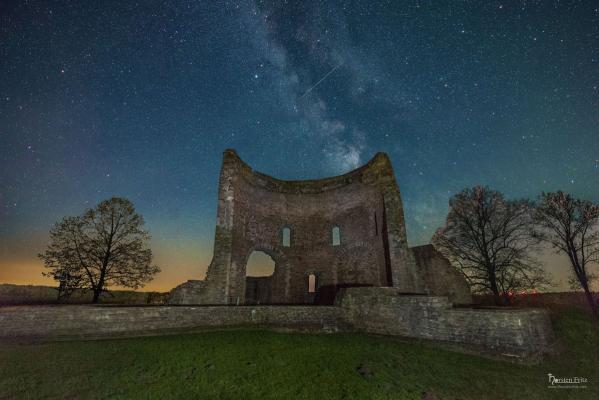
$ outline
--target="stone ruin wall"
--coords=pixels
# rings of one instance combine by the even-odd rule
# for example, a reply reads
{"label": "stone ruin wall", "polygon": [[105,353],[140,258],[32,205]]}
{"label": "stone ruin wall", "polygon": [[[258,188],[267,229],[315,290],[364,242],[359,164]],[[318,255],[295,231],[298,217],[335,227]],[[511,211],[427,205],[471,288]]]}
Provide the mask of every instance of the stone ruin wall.
{"label": "stone ruin wall", "polygon": [[[238,303],[237,299],[245,291],[246,275],[245,267],[250,254],[256,250],[263,251],[271,256],[275,262],[275,270],[271,280],[271,303],[314,303],[316,295],[322,293],[323,289],[344,285],[358,284],[374,286],[390,286],[386,269],[383,244],[380,238],[380,232],[375,229],[375,215],[377,209],[382,214],[382,201],[370,187],[359,184],[353,184],[336,191],[314,194],[281,194],[268,191],[242,180],[236,206],[239,229],[234,230],[231,267],[231,277],[229,289],[229,303]],[[341,245],[332,246],[332,229],[339,226]],[[308,292],[308,277],[311,273],[315,276],[317,290],[313,294]],[[290,242],[288,247],[283,245],[282,228],[290,229]]]}
{"label": "stone ruin wall", "polygon": [[121,336],[138,336],[232,327],[245,327],[270,328],[297,331],[340,332],[362,332],[440,341],[453,344],[460,350],[489,352],[509,356],[514,359],[529,358],[553,351],[554,341],[548,312],[540,309],[505,310],[453,308],[446,298],[421,295],[403,295],[395,288],[360,287],[341,289],[335,306],[284,305],[274,306],[109,306],[103,305],[19,306],[0,307],[0,340],[19,340],[69,338],[95,338]]}
{"label": "stone ruin wall", "polygon": [[448,259],[446,258],[430,244],[410,248],[414,256],[416,264],[423,278],[425,293],[437,296],[446,296],[452,304],[462,305],[467,305],[472,304],[472,296],[467,281],[457,269],[451,265]]}
{"label": "stone ruin wall", "polygon": [[[83,338],[119,335],[141,335],[227,327],[254,326],[281,329],[326,331],[351,331],[404,336],[452,343],[463,349],[488,351],[517,358],[551,352],[554,340],[548,312],[541,310],[495,310],[454,308],[452,304],[469,304],[472,298],[464,278],[430,245],[408,248],[401,199],[388,156],[380,153],[364,166],[341,176],[314,181],[281,181],[253,171],[230,149],[224,154],[220,180],[214,255],[205,280],[191,280],[177,287],[170,293],[170,302],[176,304],[199,304],[203,306],[168,306],[146,307],[82,306],[0,307],[0,338],[43,339],[78,336]],[[264,251],[275,260],[275,271],[272,277],[246,277],[246,264],[251,253],[256,250]],[[262,303],[297,304],[314,304],[325,293],[333,305],[316,307],[307,305],[209,306],[245,304],[250,300]],[[317,275],[319,291],[314,294],[307,293],[308,273]],[[340,228],[340,245],[333,247],[331,230],[335,226]],[[291,229],[290,246],[283,246],[282,228]],[[246,293],[256,292],[252,299],[246,299]]]}
{"label": "stone ruin wall", "polygon": [[[252,170],[232,149],[224,152],[219,184],[219,194],[213,259],[203,281],[188,281],[171,291],[170,302],[174,304],[227,304],[236,305],[267,301],[271,304],[332,304],[338,288],[358,286],[394,287],[405,293],[423,293],[445,295],[457,303],[467,303],[470,293],[462,277],[451,273],[451,266],[442,263],[442,256],[431,248],[419,253],[417,249],[408,249],[402,201],[389,158],[383,153],[378,153],[365,165],[344,175],[317,180],[295,181],[280,180]],[[264,251],[275,261],[275,273],[267,279],[246,278],[246,265],[252,251]],[[315,293],[308,292],[308,277],[311,273],[315,276],[317,289]],[[340,243],[337,247],[332,244],[332,227],[339,227]],[[290,246],[283,245],[283,228],[290,230]],[[433,277],[437,270],[444,278]],[[422,265],[416,264],[416,259],[424,261]]]}
{"label": "stone ruin wall", "polygon": [[[214,255],[205,280],[188,281],[171,291],[170,302],[174,304],[199,304],[203,306],[122,307],[82,306],[60,307],[0,307],[0,338],[49,338],[78,335],[82,337],[151,334],[167,331],[243,326],[271,327],[296,330],[337,331],[353,331],[404,336],[453,343],[464,349],[479,349],[518,358],[552,351],[553,337],[548,313],[543,310],[494,310],[454,308],[452,304],[469,304],[472,298],[464,278],[430,245],[408,248],[401,199],[388,156],[380,153],[364,166],[341,176],[314,181],[282,181],[253,171],[231,149],[224,154],[220,180]],[[257,250],[264,251],[275,260],[275,271],[272,277],[246,277],[246,264],[251,253]],[[250,301],[280,304],[314,304],[328,287],[331,306],[283,305],[242,306]],[[318,276],[319,292],[308,294],[308,273]],[[333,247],[331,230],[335,226],[340,228],[340,245]],[[283,245],[282,228],[291,229],[290,247]],[[256,292],[251,299],[246,299],[246,293]]]}

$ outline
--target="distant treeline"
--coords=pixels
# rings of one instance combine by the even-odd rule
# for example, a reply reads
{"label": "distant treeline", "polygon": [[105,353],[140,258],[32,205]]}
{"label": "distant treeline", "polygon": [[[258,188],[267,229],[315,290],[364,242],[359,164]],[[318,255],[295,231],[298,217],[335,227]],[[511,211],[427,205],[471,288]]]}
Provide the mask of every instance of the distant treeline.
{"label": "distant treeline", "polygon": [[[93,295],[93,291],[79,289],[75,290],[69,298],[58,300],[58,289],[55,287],[31,285],[0,284],[0,305],[41,304],[48,304],[69,303],[74,304],[91,302]],[[99,302],[106,304],[162,304],[166,303],[168,293],[154,292],[140,292],[129,290],[116,290],[114,291],[104,292],[100,295]]]}

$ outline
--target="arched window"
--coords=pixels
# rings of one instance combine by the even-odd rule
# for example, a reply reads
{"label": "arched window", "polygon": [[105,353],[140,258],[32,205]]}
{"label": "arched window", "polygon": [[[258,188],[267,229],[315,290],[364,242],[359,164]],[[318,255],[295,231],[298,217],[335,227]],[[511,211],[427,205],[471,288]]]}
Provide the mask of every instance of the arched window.
{"label": "arched window", "polygon": [[339,246],[340,244],[340,228],[337,226],[336,226],[332,228],[332,245],[335,246]]}
{"label": "arched window", "polygon": [[253,251],[248,259],[246,266],[246,276],[251,277],[262,277],[271,276],[274,274],[275,266],[275,262],[271,256],[261,251]]}
{"label": "arched window", "polygon": [[290,247],[290,237],[291,235],[290,228],[286,227],[282,229],[282,243],[283,247]]}
{"label": "arched window", "polygon": [[315,293],[316,291],[316,275],[314,274],[309,274],[308,277],[308,293]]}

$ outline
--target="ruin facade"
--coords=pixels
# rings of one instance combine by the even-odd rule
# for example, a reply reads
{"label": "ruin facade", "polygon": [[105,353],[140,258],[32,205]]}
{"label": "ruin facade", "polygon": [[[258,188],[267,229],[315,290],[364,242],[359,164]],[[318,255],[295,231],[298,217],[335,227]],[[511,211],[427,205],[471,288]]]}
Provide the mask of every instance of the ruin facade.
{"label": "ruin facade", "polygon": [[[343,175],[317,180],[292,181],[280,180],[254,170],[239,158],[235,150],[225,150],[220,174],[217,216],[213,258],[204,280],[191,280],[173,289],[169,298],[172,304],[332,304],[339,289],[359,286],[394,287],[400,293],[445,296],[453,303],[469,303],[471,299],[469,289],[463,277],[431,245],[408,248],[402,201],[390,161],[386,154],[378,153],[365,165]],[[274,273],[267,277],[247,277],[246,264],[253,251],[264,251],[275,261]]]}
{"label": "ruin facade", "polygon": [[[117,335],[143,335],[190,329],[252,326],[269,329],[328,332],[360,332],[410,337],[447,343],[453,348],[496,354],[510,360],[535,359],[553,351],[554,338],[549,313],[540,309],[484,309],[453,306],[472,302],[466,280],[430,245],[408,248],[401,198],[389,159],[381,152],[363,166],[342,176],[310,181],[282,181],[254,171],[231,150],[226,150],[220,176],[218,208],[213,258],[205,279],[185,282],[171,291],[168,302],[189,306],[133,307],[74,306],[70,307],[0,307],[0,338],[32,338],[97,337]],[[269,276],[247,276],[247,262],[253,251],[264,251],[274,260],[274,272]]]}

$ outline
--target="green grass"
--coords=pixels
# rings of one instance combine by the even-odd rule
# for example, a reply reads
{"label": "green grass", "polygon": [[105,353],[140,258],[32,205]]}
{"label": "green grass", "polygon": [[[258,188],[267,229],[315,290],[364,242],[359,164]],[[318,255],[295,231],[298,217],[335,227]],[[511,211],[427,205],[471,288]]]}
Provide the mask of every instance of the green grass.
{"label": "green grass", "polygon": [[[586,314],[573,310],[560,312],[553,324],[563,348],[562,353],[549,358],[537,365],[522,365],[449,351],[431,344],[391,337],[360,334],[289,334],[266,331],[234,330],[183,335],[94,341],[80,341],[26,344],[0,343],[0,399],[14,399],[98,399],[102,398],[135,399],[420,399],[424,391],[442,399],[599,399],[599,331]],[[562,377],[579,376],[589,378],[588,389],[547,389],[549,372]]]}

